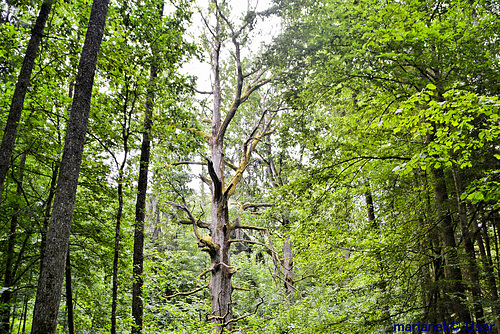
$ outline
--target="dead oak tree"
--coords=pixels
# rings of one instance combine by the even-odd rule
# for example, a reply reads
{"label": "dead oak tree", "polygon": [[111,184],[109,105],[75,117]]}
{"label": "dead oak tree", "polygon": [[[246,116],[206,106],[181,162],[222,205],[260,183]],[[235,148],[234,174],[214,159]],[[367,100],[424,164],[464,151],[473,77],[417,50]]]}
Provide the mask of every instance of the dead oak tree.
{"label": "dead oak tree", "polygon": [[[224,13],[224,3],[212,2],[212,12],[214,24],[210,24],[207,18],[203,18],[209,34],[210,56],[211,61],[213,106],[211,118],[211,133],[205,135],[210,152],[204,163],[208,168],[209,179],[201,175],[202,180],[209,186],[211,193],[211,203],[210,222],[203,222],[201,218],[195,217],[185,204],[171,203],[174,207],[183,211],[187,219],[180,220],[181,223],[192,225],[200,248],[209,254],[211,261],[210,268],[201,274],[211,274],[209,286],[211,302],[211,314],[207,317],[215,326],[216,332],[232,331],[234,323],[243,317],[233,318],[232,305],[232,293],[234,289],[231,281],[236,269],[231,264],[230,258],[231,238],[231,232],[237,228],[242,229],[255,229],[255,227],[240,224],[238,220],[232,223],[229,216],[228,201],[234,193],[247,167],[252,161],[252,153],[258,144],[276,128],[271,125],[276,112],[265,110],[247,136],[241,142],[241,150],[239,164],[230,163],[224,159],[225,145],[225,138],[229,127],[240,107],[256,90],[270,82],[265,70],[256,71],[245,73],[242,66],[242,61],[240,40],[250,26],[254,25],[255,15],[247,15],[247,18],[239,28],[235,27]],[[227,40],[231,45],[230,51],[235,67],[235,86],[231,104],[224,116],[223,111],[220,65],[221,61],[221,52]],[[201,229],[209,230],[209,235],[202,235]],[[229,167],[230,171],[226,171],[225,167]],[[190,162],[181,162],[185,164]]]}

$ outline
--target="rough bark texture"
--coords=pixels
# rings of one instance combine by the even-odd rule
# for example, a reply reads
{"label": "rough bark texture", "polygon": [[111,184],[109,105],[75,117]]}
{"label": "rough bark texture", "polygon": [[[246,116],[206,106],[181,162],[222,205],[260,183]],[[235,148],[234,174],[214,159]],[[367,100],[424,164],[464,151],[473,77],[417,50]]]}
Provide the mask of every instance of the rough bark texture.
{"label": "rough bark texture", "polygon": [[68,124],[58,183],[47,238],[34,309],[32,329],[32,334],[51,334],[56,333],[61,295],[64,278],[70,231],[74,208],[79,175],[90,109],[92,90],[98,55],[105,25],[108,7],[108,0],[94,0],[91,13],[76,80],[75,92]]}
{"label": "rough bark texture", "polygon": [[445,267],[444,269],[446,281],[444,282],[444,287],[445,297],[451,298],[448,306],[449,310],[448,314],[449,318],[453,314],[462,322],[471,321],[469,310],[462,300],[465,296],[465,289],[462,280],[462,273],[459,264],[454,231],[451,215],[449,211],[448,196],[444,173],[442,169],[433,169],[433,175],[435,182],[435,194],[438,213],[440,234],[444,248]]}
{"label": "rough bark texture", "polygon": [[154,89],[157,76],[157,67],[152,63],[150,71],[150,85],[148,95],[146,101],[146,112],[144,124],[144,129],[141,147],[140,166],[138,185],[138,190],[136,204],[136,210],[134,230],[134,244],[133,267],[133,282],[132,311],[133,321],[132,333],[137,334],[142,333],[143,323],[143,303],[142,298],[143,276],[143,263],[144,227],[146,203],[146,198],[148,178],[148,170],[150,158],[150,146],[151,144],[150,133],[152,125],[152,117],[154,98]]}
{"label": "rough bark texture", "polygon": [[51,1],[45,1],[42,5],[36,21],[31,33],[31,37],[29,42],[27,48],[12,100],[7,121],[5,128],[4,133],[0,147],[0,196],[3,192],[4,183],[9,167],[10,161],[15,144],[17,133],[18,124],[21,118],[22,111],[25,97],[30,80],[39,45],[42,39],[43,33],[51,8]]}

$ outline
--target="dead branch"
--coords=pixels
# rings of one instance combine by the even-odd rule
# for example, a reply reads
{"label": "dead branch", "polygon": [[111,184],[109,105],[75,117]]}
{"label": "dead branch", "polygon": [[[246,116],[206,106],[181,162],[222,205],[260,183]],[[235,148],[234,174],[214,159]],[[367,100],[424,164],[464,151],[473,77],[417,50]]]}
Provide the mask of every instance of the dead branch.
{"label": "dead branch", "polygon": [[213,270],[213,267],[210,268],[205,270],[197,276],[198,279],[202,279],[200,278],[202,277]]}
{"label": "dead branch", "polygon": [[225,327],[231,323],[233,323],[239,321],[252,315],[255,315],[257,312],[260,305],[263,304],[264,301],[262,297],[260,297],[261,301],[257,304],[254,312],[241,316],[240,317],[231,319],[227,322],[221,325],[224,327]]}
{"label": "dead branch", "polygon": [[208,283],[207,285],[203,286],[191,291],[187,292],[179,292],[172,295],[167,296],[164,298],[169,299],[178,296],[185,296],[193,294],[204,289],[208,287]]}
{"label": "dead branch", "polygon": [[206,166],[207,164],[206,162],[202,162],[188,161],[181,161],[177,162],[171,164],[174,166],[183,165],[201,165]]}
{"label": "dead branch", "polygon": [[201,94],[205,94],[209,95],[214,93],[211,91],[200,91],[195,88],[196,89],[194,89],[196,93]]}
{"label": "dead branch", "polygon": [[222,262],[219,263],[214,266],[214,269],[219,266],[223,266],[230,270],[234,270],[232,272],[230,271],[231,274],[233,274],[237,272],[237,268],[233,266],[230,266]]}
{"label": "dead branch", "polygon": [[230,162],[224,159],[224,164],[229,167],[233,170],[235,171],[239,168],[237,166]]}
{"label": "dead branch", "polygon": [[[200,215],[200,218],[196,219],[189,209],[188,210],[187,206],[182,204],[168,201],[167,203],[178,209],[179,209],[187,213],[189,219],[191,223],[196,225],[197,227],[210,229],[210,225],[202,221],[201,218],[204,214],[204,212]],[[184,220],[180,221],[179,222],[183,223],[186,221]]]}
{"label": "dead branch", "polygon": [[271,207],[274,205],[270,203],[252,203],[248,202],[241,205],[240,204],[240,209],[243,210],[247,210],[253,208],[267,207]]}
{"label": "dead branch", "polygon": [[250,289],[241,287],[233,286],[231,287],[235,290],[250,291],[252,290]]}

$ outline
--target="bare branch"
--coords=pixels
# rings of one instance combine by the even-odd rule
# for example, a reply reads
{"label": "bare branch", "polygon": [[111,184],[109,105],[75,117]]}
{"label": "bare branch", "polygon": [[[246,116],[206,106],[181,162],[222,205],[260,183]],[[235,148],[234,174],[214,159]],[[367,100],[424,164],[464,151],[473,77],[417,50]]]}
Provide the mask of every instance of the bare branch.
{"label": "bare branch", "polygon": [[207,164],[206,162],[202,162],[188,161],[180,161],[178,162],[177,162],[170,164],[174,166],[183,165],[201,165],[206,166]]}
{"label": "bare branch", "polygon": [[250,203],[249,202],[242,204],[240,207],[241,210],[246,210],[252,208],[268,207],[272,207],[274,205],[270,203]]}
{"label": "bare branch", "polygon": [[197,90],[196,88],[194,89],[196,93],[200,94],[204,94],[209,95],[213,94],[213,91],[203,91]]}
{"label": "bare branch", "polygon": [[205,270],[196,277],[199,279],[205,275],[213,270],[212,266],[211,268]]}
{"label": "bare branch", "polygon": [[164,298],[169,299],[178,296],[185,296],[193,294],[204,289],[208,287],[208,284],[188,292],[179,292],[172,295],[167,296]]}
{"label": "bare branch", "polygon": [[229,167],[233,170],[235,170],[235,172],[238,168],[237,166],[230,162],[224,159],[224,164]]}
{"label": "bare branch", "polygon": [[260,297],[261,301],[257,304],[254,312],[241,316],[237,318],[230,319],[230,320],[223,324],[221,325],[225,327],[231,323],[233,323],[241,320],[248,317],[256,314],[260,305],[263,304],[264,301],[262,297]]}
{"label": "bare branch", "polygon": [[[190,223],[194,225],[193,226],[195,229],[195,233],[200,240],[201,236],[199,236],[199,232],[197,231],[196,227],[205,228],[209,229],[210,225],[201,221],[201,216],[203,216],[204,212],[200,215],[200,218],[196,219],[192,213],[187,207],[188,206],[179,203],[171,202],[168,201],[167,203],[174,207],[183,211],[187,213]],[[183,220],[178,222],[182,223],[187,223],[185,222],[187,221]]]}

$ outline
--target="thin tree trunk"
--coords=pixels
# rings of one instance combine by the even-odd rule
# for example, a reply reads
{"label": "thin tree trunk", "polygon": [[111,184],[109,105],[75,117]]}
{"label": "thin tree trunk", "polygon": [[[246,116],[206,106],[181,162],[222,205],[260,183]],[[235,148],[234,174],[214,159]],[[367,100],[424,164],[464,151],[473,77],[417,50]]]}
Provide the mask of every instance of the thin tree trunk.
{"label": "thin tree trunk", "polygon": [[68,251],[66,259],[66,270],[65,274],[66,278],[66,303],[68,319],[69,334],[75,334],[74,321],[74,312],[73,307],[72,288],[71,270],[70,255],[70,250],[68,246]]}
{"label": "thin tree trunk", "polygon": [[[13,284],[15,272],[13,272],[15,246],[17,233],[16,234],[18,223],[18,214],[19,206],[16,202],[14,206],[14,214],[11,220],[11,222],[8,240],[8,246],[4,282],[3,287],[7,289],[2,294],[2,299],[1,297],[2,304],[0,310],[0,317],[1,321],[0,326],[0,332],[5,333],[9,333],[10,328],[9,324],[10,314],[10,304],[12,295],[11,288]],[[27,154],[25,151],[22,155],[19,170],[19,176],[16,193],[18,200],[22,192],[22,185],[24,173],[24,168]],[[20,258],[23,254],[18,254]]]}
{"label": "thin tree trunk", "polygon": [[485,315],[480,301],[482,297],[481,294],[478,269],[476,262],[476,259],[473,241],[470,234],[468,223],[467,212],[465,203],[460,200],[460,196],[463,192],[463,189],[461,176],[457,170],[452,170],[455,184],[458,211],[463,241],[466,253],[467,270],[471,283],[471,290],[473,302],[474,303],[473,307],[476,319],[476,321],[481,321]]}
{"label": "thin tree trunk", "polygon": [[496,320],[495,320],[500,331],[500,324],[498,320],[498,316],[500,315],[500,309],[497,305],[498,297],[498,292],[496,282],[492,265],[491,259],[487,256],[480,229],[475,220],[473,220],[474,235],[475,234],[483,267],[487,280],[488,287],[490,292],[490,297],[493,305],[492,308],[493,314]]}
{"label": "thin tree trunk", "polygon": [[123,186],[122,184],[123,180],[122,171],[121,169],[118,181],[118,202],[119,202],[117,215],[116,220],[115,237],[114,254],[113,263],[112,286],[112,301],[111,324],[111,334],[116,334],[116,320],[117,302],[118,280],[118,272],[119,250],[120,236],[121,222],[123,207]]}
{"label": "thin tree trunk", "polygon": [[[154,93],[158,71],[156,63],[153,61],[150,70],[150,78],[149,89],[146,100],[146,112],[144,123],[144,129],[141,148],[140,165],[138,184],[138,190],[136,204],[136,209],[134,231],[133,279],[132,312],[133,321],[132,334],[138,334],[142,333],[143,327],[143,300],[142,296],[143,278],[143,258],[144,236],[144,227],[148,178],[148,170],[150,159],[150,146],[151,141],[150,134],[152,126],[152,116],[154,101]],[[158,15],[162,18],[163,8],[163,4]]]}
{"label": "thin tree trunk", "polygon": [[60,169],[59,179],[54,201],[54,206],[47,235],[47,239],[34,308],[32,328],[32,334],[51,334],[56,333],[61,296],[69,241],[70,231],[74,208],[79,175],[89,115],[93,83],[100,46],[105,26],[109,0],[94,0],[91,12],[85,41],[83,47],[76,80],[75,92],[70,115]]}
{"label": "thin tree trunk", "polygon": [[118,167],[118,161],[115,159],[118,169],[119,174],[117,182],[118,182],[118,188],[117,192],[118,196],[118,207],[116,219],[114,254],[113,260],[112,289],[112,301],[111,324],[111,334],[116,334],[116,326],[117,328],[116,320],[117,304],[118,282],[118,267],[120,248],[120,239],[121,221],[123,213],[123,206],[124,202],[123,197],[123,174],[127,161],[129,149],[128,144],[128,139],[130,135],[129,120],[133,110],[133,106],[128,112],[129,91],[128,84],[126,84],[125,89],[126,89],[123,110],[122,135],[124,156],[120,165]]}
{"label": "thin tree trunk", "polygon": [[26,93],[29,85],[32,72],[40,43],[42,39],[44,29],[51,10],[52,1],[46,0],[43,3],[34,26],[32,30],[30,40],[27,47],[25,55],[12,100],[7,121],[5,128],[4,133],[0,147],[0,196],[2,196],[5,179],[8,171],[11,158],[15,144],[17,133],[18,124],[21,118]]}
{"label": "thin tree trunk", "polygon": [[[284,234],[283,255],[284,278],[285,280],[285,291],[287,292],[288,298],[291,304],[294,304],[295,298],[294,300],[295,291],[293,277],[293,255],[288,230],[285,230]],[[289,221],[286,219],[284,219],[283,225],[286,229],[289,224]]]}

